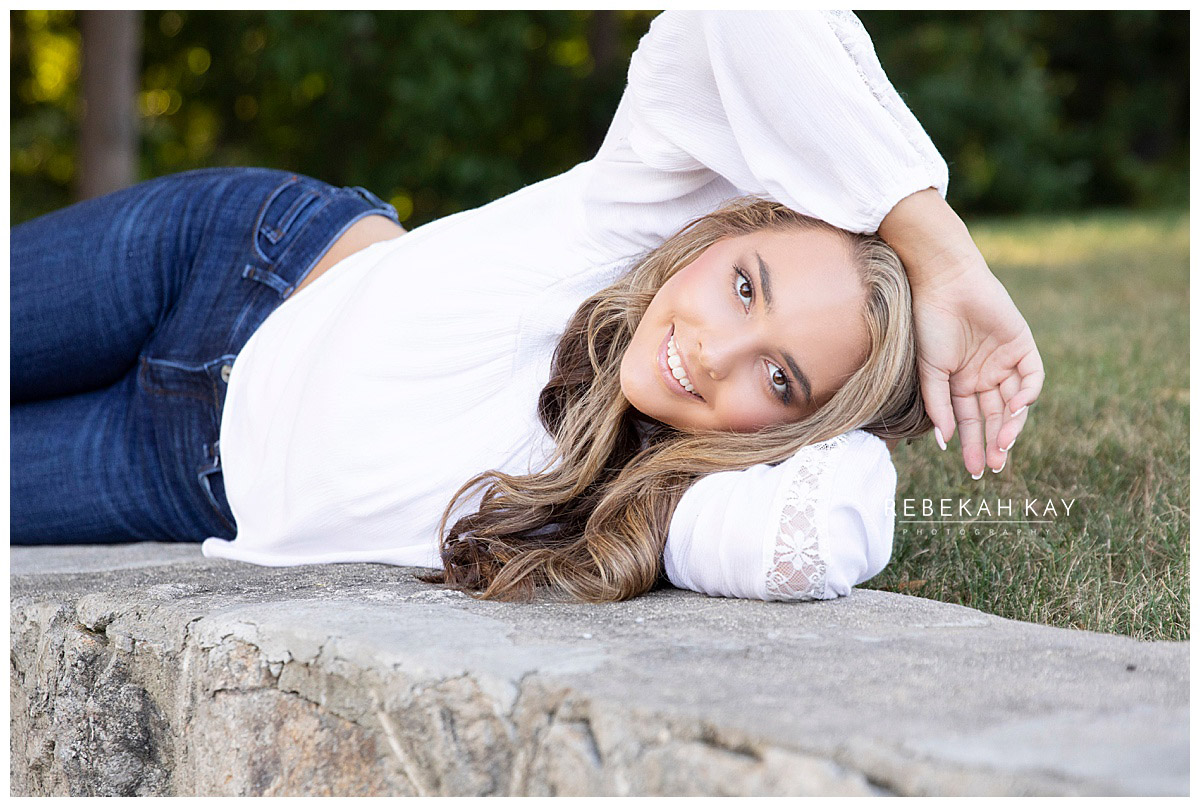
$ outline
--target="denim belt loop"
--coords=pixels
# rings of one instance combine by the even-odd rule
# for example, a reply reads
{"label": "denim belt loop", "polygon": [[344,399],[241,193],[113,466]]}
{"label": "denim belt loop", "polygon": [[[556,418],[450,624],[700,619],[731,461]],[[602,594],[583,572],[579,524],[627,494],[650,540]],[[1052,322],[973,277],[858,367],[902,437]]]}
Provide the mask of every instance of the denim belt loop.
{"label": "denim belt loop", "polygon": [[244,278],[254,280],[264,284],[275,290],[280,296],[286,298],[293,288],[292,284],[272,271],[257,267],[252,264],[246,264],[242,274]]}

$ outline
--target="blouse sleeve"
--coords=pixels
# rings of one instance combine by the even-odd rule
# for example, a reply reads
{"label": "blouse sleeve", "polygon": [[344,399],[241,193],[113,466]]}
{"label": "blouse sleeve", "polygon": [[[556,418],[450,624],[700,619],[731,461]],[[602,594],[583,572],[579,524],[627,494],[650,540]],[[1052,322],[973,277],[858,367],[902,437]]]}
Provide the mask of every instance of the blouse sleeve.
{"label": "blouse sleeve", "polygon": [[626,90],[596,159],[583,203],[592,239],[612,250],[631,255],[656,246],[690,220],[741,194],[762,196],[850,231],[874,232],[890,209],[907,195],[934,186],[944,197],[948,180],[946,163],[883,73],[866,30],[851,12],[689,12],[668,10],[655,19],[633,55]]}
{"label": "blouse sleeve", "polygon": [[713,596],[774,600],[828,599],[849,594],[851,587],[876,575],[890,559],[893,538],[896,473],[883,440],[857,429],[803,449],[779,465],[757,465],[745,470],[720,472],[702,477],[685,492],[673,515],[664,554],[665,572],[673,585]]}

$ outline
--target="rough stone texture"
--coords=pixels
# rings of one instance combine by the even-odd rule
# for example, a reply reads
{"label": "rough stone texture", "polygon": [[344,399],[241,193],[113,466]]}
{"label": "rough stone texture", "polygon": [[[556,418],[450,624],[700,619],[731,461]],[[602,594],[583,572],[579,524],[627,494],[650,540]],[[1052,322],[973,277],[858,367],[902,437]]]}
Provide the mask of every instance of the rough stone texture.
{"label": "rough stone texture", "polygon": [[11,549],[11,791],[13,795],[425,795],[1186,794],[1188,790],[1188,643],[1155,642],[1019,623],[928,600],[869,590],[829,603],[778,603],[712,598],[668,588],[620,605],[485,603],[414,580],[413,569],[361,564],[274,569],[202,558],[195,545],[134,544],[109,547]]}

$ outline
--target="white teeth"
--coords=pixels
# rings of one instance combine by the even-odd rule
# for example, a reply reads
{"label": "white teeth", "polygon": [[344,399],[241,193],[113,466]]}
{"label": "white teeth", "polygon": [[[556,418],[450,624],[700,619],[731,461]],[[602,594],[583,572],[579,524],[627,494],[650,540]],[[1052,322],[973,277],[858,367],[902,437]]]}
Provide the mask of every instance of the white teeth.
{"label": "white teeth", "polygon": [[673,336],[669,339],[667,348],[668,356],[668,363],[673,375],[684,389],[694,394],[694,386],[687,377],[685,372],[682,368],[682,362],[677,352],[674,341]]}

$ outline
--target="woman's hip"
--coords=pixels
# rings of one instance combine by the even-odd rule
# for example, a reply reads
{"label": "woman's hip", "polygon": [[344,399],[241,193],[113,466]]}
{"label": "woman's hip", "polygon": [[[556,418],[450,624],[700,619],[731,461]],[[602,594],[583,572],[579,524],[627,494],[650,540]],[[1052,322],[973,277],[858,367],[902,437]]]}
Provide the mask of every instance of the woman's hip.
{"label": "woman's hip", "polygon": [[270,169],[209,169],[176,176],[185,182],[200,174],[214,185],[208,190],[206,203],[214,209],[198,211],[204,222],[194,240],[186,277],[172,311],[159,324],[142,353],[145,358],[191,362],[236,354],[269,313],[294,293],[331,245],[356,221],[369,215],[385,215],[395,221],[395,211],[364,188],[339,188],[302,175]]}
{"label": "woman's hip", "polygon": [[[126,451],[132,462],[161,463],[150,476],[178,489],[178,500],[199,505],[191,534],[177,536],[179,540],[200,540],[213,534],[231,537],[235,529],[222,486],[218,440],[226,387],[234,358],[266,317],[294,292],[333,243],[355,222],[373,214],[397,220],[393,208],[362,188],[340,188],[300,175],[266,169],[216,168],[165,177],[60,212],[13,230],[13,239],[26,252],[51,242],[55,225],[78,233],[92,216],[124,236],[97,236],[109,253],[107,266],[76,280],[85,290],[111,273],[122,279],[128,295],[146,294],[153,299],[136,300],[140,315],[113,325],[105,310],[120,307],[113,299],[84,312],[88,330],[77,329],[59,344],[38,344],[28,354],[41,356],[43,376],[51,380],[64,365],[88,366],[95,357],[111,365],[92,375],[108,378],[108,388],[122,391],[137,427],[120,433],[145,444],[137,451]],[[123,350],[110,349],[101,357],[88,356],[89,344],[102,340],[105,327],[144,329],[133,337],[118,335]],[[64,286],[40,288],[31,279],[24,294],[47,313]],[[141,255],[137,266],[127,266],[120,256]],[[72,311],[60,310],[53,314],[71,321]],[[175,514],[162,522],[178,530]],[[14,362],[22,348],[13,345]]]}
{"label": "woman's hip", "polygon": [[162,177],[98,198],[78,203],[14,227],[10,233],[11,399],[17,402],[47,399],[108,387],[132,368],[148,346],[185,354],[206,347],[195,340],[201,324],[219,330],[231,326],[226,343],[244,342],[257,324],[243,309],[250,300],[259,308],[272,309],[302,281],[321,253],[356,219],[376,213],[396,218],[392,208],[362,189],[341,189],[292,173],[260,168],[211,168]]}

